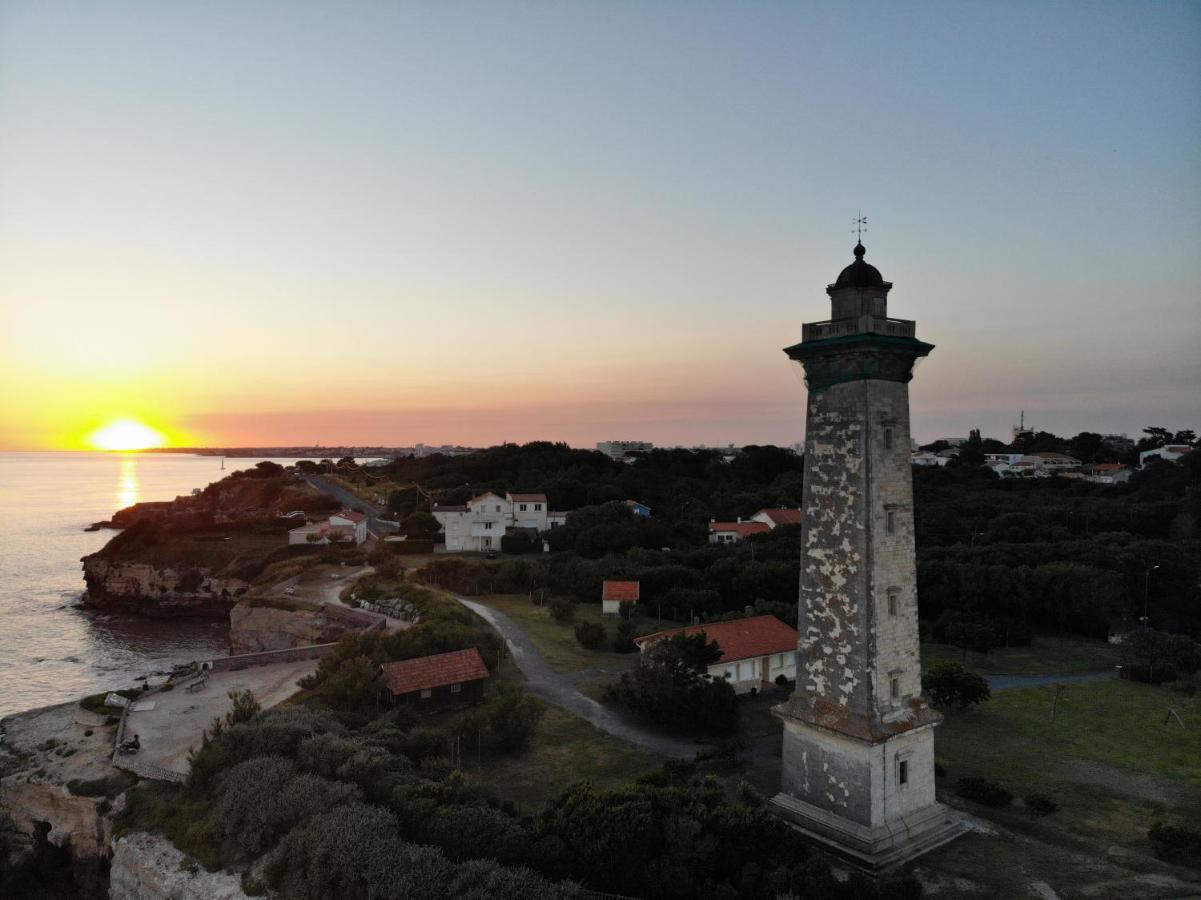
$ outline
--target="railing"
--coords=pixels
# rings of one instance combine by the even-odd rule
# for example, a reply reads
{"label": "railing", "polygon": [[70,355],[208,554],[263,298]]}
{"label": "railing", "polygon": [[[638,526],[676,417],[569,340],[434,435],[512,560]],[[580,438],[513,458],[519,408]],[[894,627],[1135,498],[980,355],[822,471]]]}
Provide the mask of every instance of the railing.
{"label": "railing", "polygon": [[803,341],[811,341],[862,334],[879,334],[896,337],[913,338],[916,332],[916,325],[914,321],[867,315],[858,317],[803,324]]}

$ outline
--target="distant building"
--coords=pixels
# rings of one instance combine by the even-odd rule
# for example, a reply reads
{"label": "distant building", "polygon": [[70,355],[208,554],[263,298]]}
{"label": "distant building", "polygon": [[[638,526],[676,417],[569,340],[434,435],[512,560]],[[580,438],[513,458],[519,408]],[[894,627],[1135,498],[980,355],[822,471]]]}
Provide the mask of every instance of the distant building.
{"label": "distant building", "polygon": [[734,522],[720,522],[712,520],[709,527],[709,543],[714,544],[730,544],[739,542],[754,534],[766,533],[772,530],[771,526],[761,521],[745,521],[740,518]]}
{"label": "distant building", "polygon": [[940,456],[939,454],[928,451],[919,451],[910,454],[911,464],[915,466],[926,467],[946,466],[949,462],[951,458]]}
{"label": "distant building", "polygon": [[1087,477],[1090,482],[1102,484],[1122,484],[1128,482],[1132,474],[1132,470],[1124,465],[1116,463],[1099,463],[1088,466]]}
{"label": "distant building", "polygon": [[1162,447],[1143,451],[1139,454],[1139,463],[1140,467],[1145,466],[1148,461],[1156,458],[1168,461],[1176,461],[1188,453],[1192,452],[1193,448],[1187,445],[1170,445]]}
{"label": "distant building", "polygon": [[477,648],[473,648],[381,664],[379,675],[385,695],[393,705],[408,704],[438,706],[478,702],[483,699],[484,685],[490,675]]}
{"label": "distant building", "polygon": [[367,518],[364,514],[348,510],[344,510],[323,521],[289,529],[289,545],[310,543],[325,544],[333,542],[353,542],[356,546],[368,540]]}
{"label": "distant building", "polygon": [[771,530],[783,525],[801,525],[803,520],[802,510],[794,508],[765,508],[760,510],[751,517],[749,521],[761,522],[768,525]]}
{"label": "distant building", "polygon": [[624,501],[626,506],[630,508],[634,515],[644,518],[651,518],[652,511],[650,507],[637,501],[630,499]]}
{"label": "distant building", "polygon": [[633,639],[644,656],[658,642],[680,634],[693,635],[701,633],[720,647],[722,654],[718,662],[708,668],[708,674],[716,680],[727,680],[738,694],[772,686],[780,675],[792,682],[796,677],[797,631],[771,614],[748,618],[710,623],[659,632]]}
{"label": "distant building", "polygon": [[486,492],[470,499],[466,504],[459,506],[434,506],[432,513],[442,527],[445,537],[445,551],[452,552],[486,551],[499,549],[501,539],[509,528],[528,529],[539,533],[560,526],[566,522],[566,513],[549,510],[546,495],[541,493],[509,493],[502,495],[492,492]]}
{"label": "distant building", "polygon": [[627,453],[650,451],[655,447],[652,443],[641,441],[622,441],[603,441],[596,443],[597,450],[615,460],[619,461],[623,459]]}
{"label": "distant building", "polygon": [[604,580],[602,590],[602,615],[619,615],[621,603],[637,603],[640,598],[640,582],[636,580],[628,581]]}

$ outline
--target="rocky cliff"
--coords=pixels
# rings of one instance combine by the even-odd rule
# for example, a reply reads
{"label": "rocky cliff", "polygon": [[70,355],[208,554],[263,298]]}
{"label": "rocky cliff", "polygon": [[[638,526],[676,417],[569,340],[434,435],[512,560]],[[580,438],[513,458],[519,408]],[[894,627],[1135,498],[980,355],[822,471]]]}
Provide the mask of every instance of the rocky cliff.
{"label": "rocky cliff", "polygon": [[84,577],[87,590],[85,605],[160,617],[195,616],[226,616],[241,594],[248,589],[249,583],[241,578],[215,576],[209,568],[183,565],[158,567],[142,562],[111,560],[94,555],[84,558]]}
{"label": "rocky cliff", "polygon": [[124,836],[115,842],[109,877],[109,897],[113,900],[250,900],[242,889],[240,877],[222,872],[207,872],[183,854],[164,838],[138,831]]}
{"label": "rocky cliff", "polygon": [[289,608],[252,601],[243,601],[230,611],[230,629],[231,655],[284,649],[335,642],[349,632],[362,630],[371,618],[358,613],[359,622],[349,618],[356,613],[351,610],[331,610],[327,605],[317,609],[305,608]]}

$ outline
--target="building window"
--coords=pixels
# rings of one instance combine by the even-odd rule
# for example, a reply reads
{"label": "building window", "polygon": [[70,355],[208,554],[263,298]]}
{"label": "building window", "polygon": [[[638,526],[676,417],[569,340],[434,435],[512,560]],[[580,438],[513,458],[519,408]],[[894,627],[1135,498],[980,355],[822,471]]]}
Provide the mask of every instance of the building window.
{"label": "building window", "polygon": [[895,589],[889,589],[887,593],[887,602],[888,614],[891,616],[896,616],[898,608],[897,590]]}
{"label": "building window", "polygon": [[896,523],[894,510],[886,510],[886,531],[891,534],[895,532],[895,527]]}
{"label": "building window", "polygon": [[884,445],[886,450],[890,450],[893,449],[893,428],[884,428]]}
{"label": "building window", "polygon": [[898,676],[890,676],[890,695],[892,699],[900,699],[900,685]]}
{"label": "building window", "polygon": [[523,503],[522,503],[520,504],[519,505],[519,511],[523,512],[527,511],[527,504]]}
{"label": "building window", "polygon": [[488,522],[484,523],[484,529],[487,530],[491,530],[492,528],[493,523],[491,522]]}
{"label": "building window", "polygon": [[461,693],[462,688],[462,684],[451,684],[450,687],[450,693],[454,694]]}
{"label": "building window", "polygon": [[420,693],[420,698],[424,700],[425,699],[429,699],[432,695],[432,689],[423,689]]}
{"label": "building window", "polygon": [[897,777],[898,785],[904,787],[908,782],[908,760],[899,760],[897,768]]}
{"label": "building window", "polygon": [[542,505],[541,503],[538,503],[534,504],[534,510],[537,511],[541,511],[542,509]]}
{"label": "building window", "polygon": [[501,507],[500,505],[496,505],[495,507],[495,511],[499,513],[500,511],[501,513]]}

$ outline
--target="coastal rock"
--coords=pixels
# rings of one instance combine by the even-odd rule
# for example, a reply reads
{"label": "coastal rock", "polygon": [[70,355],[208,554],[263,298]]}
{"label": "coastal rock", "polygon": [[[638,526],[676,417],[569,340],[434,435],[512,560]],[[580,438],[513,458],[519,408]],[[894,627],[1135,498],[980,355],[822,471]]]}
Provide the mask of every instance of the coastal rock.
{"label": "coastal rock", "polygon": [[232,655],[284,649],[335,642],[348,632],[362,629],[362,624],[331,617],[321,609],[291,609],[245,601],[234,606],[230,613],[230,638]]}
{"label": "coastal rock", "polygon": [[210,874],[163,838],[143,832],[135,832],[122,837],[115,842],[110,872],[110,899],[115,900],[248,900],[248,895],[242,891],[240,876],[218,872]]}
{"label": "coastal rock", "polygon": [[157,567],[147,563],[109,560],[97,553],[83,559],[84,577],[87,587],[86,606],[161,617],[204,616],[224,617],[250,585],[237,577],[216,577],[209,568],[184,566]]}

